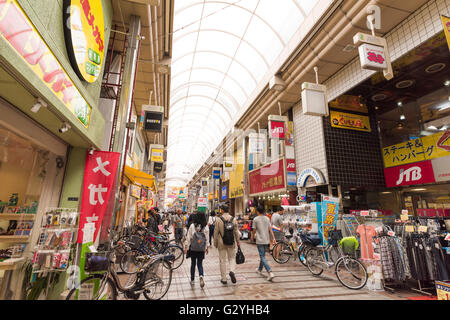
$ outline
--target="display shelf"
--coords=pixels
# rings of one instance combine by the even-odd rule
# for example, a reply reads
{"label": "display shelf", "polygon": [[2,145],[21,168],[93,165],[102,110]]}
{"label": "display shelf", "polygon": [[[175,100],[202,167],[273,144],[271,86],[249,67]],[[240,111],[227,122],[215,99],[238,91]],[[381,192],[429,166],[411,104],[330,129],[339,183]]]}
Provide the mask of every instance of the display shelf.
{"label": "display shelf", "polygon": [[0,262],[0,270],[14,270],[19,262],[23,261],[24,259],[24,257],[19,257],[21,258],[11,258],[6,260],[2,262]]}
{"label": "display shelf", "polygon": [[34,220],[36,215],[36,214],[16,214],[12,213],[14,214],[8,213],[10,214],[2,213],[4,214],[0,214],[0,219],[7,220]]}
{"label": "display shelf", "polygon": [[30,236],[24,236],[6,235],[1,235],[0,238],[0,242],[6,242],[23,243],[28,242],[30,238]]}

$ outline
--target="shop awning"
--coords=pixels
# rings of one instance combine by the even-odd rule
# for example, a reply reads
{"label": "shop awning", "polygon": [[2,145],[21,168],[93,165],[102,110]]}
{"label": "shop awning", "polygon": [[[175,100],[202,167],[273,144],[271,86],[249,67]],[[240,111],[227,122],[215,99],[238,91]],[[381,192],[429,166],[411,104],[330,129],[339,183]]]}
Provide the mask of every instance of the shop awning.
{"label": "shop awning", "polygon": [[125,166],[125,175],[134,183],[139,184],[148,188],[155,192],[157,192],[157,187],[156,185],[154,176],[128,166]]}

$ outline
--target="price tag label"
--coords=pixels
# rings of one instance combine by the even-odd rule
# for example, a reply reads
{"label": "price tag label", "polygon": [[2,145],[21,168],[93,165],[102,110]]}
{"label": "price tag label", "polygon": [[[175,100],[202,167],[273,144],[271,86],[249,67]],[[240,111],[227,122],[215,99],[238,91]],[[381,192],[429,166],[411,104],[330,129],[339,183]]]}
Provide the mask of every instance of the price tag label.
{"label": "price tag label", "polygon": [[375,254],[374,252],[373,257],[375,260],[380,260],[380,254],[376,253]]}
{"label": "price tag label", "polygon": [[444,240],[449,241],[450,241],[450,233],[448,233],[444,239]]}
{"label": "price tag label", "polygon": [[369,216],[369,211],[361,211],[360,214],[360,216]]}
{"label": "price tag label", "polygon": [[375,230],[377,231],[375,232],[381,233],[383,231],[383,227],[381,226],[377,227]]}
{"label": "price tag label", "polygon": [[406,226],[405,229],[406,232],[414,232],[414,227],[412,226]]}
{"label": "price tag label", "polygon": [[401,213],[403,215],[408,215],[408,210],[402,210]]}
{"label": "price tag label", "polygon": [[94,245],[92,245],[88,247],[90,248],[89,249],[91,253],[97,253],[97,251]]}
{"label": "price tag label", "polygon": [[408,219],[408,214],[403,214],[401,216],[400,215],[401,221],[408,221],[409,217]]}
{"label": "price tag label", "polygon": [[427,226],[419,226],[418,231],[421,232],[425,232],[426,234],[427,230]]}
{"label": "price tag label", "polygon": [[388,235],[391,236],[395,236],[395,232],[392,231],[388,231]]}

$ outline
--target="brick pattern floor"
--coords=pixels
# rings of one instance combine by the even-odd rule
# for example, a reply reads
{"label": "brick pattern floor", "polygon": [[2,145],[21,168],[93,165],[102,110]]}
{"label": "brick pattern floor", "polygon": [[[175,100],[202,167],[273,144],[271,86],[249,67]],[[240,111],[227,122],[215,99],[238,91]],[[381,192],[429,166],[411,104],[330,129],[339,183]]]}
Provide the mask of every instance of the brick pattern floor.
{"label": "brick pattern floor", "polygon": [[[287,264],[279,264],[275,262],[270,254],[265,254],[275,276],[272,282],[267,281],[267,274],[264,270],[264,276],[256,274],[255,270],[259,265],[259,257],[256,245],[242,240],[241,248],[246,258],[245,263],[236,266],[237,284],[232,284],[230,278],[225,286],[220,281],[220,275],[218,251],[215,247],[209,247],[209,252],[203,262],[205,286],[201,289],[197,271],[194,285],[190,285],[190,259],[185,260],[181,266],[173,272],[172,282],[169,290],[163,300],[349,300],[396,300],[405,298],[384,292],[378,292],[370,291],[364,288],[360,290],[351,290],[341,285],[337,279],[330,273],[325,272],[319,277],[312,276],[308,269],[297,260],[293,261],[293,256]],[[126,280],[127,275],[121,275],[121,282]]]}

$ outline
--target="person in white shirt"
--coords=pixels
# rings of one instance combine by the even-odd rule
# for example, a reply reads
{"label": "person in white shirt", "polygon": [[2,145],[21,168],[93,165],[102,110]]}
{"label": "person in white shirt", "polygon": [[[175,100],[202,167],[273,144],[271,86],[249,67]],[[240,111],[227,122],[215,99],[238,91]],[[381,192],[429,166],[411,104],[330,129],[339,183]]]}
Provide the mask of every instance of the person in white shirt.
{"label": "person in white shirt", "polygon": [[208,222],[209,232],[209,246],[212,246],[212,240],[214,236],[214,229],[216,221],[217,218],[214,210],[213,209],[210,213]]}

